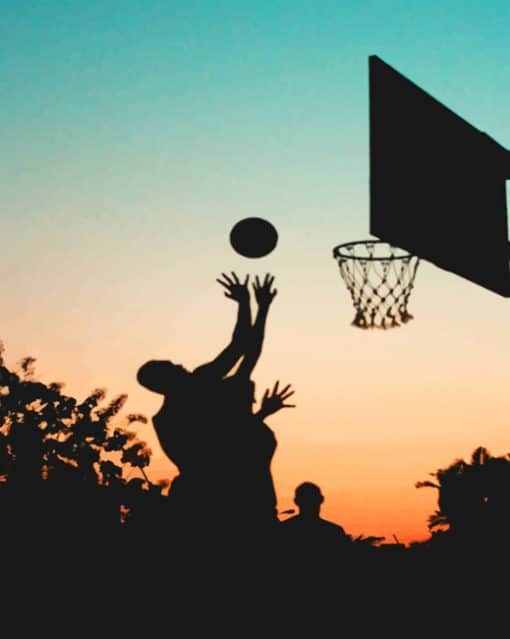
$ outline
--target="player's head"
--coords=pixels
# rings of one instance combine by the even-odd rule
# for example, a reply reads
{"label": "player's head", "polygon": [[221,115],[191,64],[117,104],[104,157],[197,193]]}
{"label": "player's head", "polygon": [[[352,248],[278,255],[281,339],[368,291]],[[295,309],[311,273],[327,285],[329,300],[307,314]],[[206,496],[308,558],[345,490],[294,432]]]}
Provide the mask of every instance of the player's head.
{"label": "player's head", "polygon": [[190,374],[182,365],[174,363],[168,360],[150,360],[140,367],[137,373],[137,381],[143,386],[154,392],[164,394],[170,390],[174,384],[178,382]]}
{"label": "player's head", "polygon": [[309,511],[318,511],[324,500],[320,487],[313,483],[309,482],[304,482],[296,487],[295,492],[294,501],[301,511],[311,512]]}

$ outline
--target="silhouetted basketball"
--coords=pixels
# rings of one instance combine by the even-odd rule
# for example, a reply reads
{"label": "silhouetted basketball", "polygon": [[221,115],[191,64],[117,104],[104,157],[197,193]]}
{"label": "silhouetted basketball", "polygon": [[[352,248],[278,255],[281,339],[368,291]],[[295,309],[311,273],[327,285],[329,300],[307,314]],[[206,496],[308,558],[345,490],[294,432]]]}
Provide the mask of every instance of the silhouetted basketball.
{"label": "silhouetted basketball", "polygon": [[278,235],[274,226],[269,222],[261,218],[255,217],[250,217],[239,221],[232,228],[230,234],[230,242],[233,249],[242,256],[252,258],[259,258],[268,255],[276,246],[278,239]]}

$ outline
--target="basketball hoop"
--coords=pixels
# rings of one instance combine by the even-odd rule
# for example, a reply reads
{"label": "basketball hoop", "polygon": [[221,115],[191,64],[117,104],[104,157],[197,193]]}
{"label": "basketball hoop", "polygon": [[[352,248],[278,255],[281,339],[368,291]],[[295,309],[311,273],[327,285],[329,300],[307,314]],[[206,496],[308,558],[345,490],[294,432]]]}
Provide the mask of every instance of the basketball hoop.
{"label": "basketball hoop", "polygon": [[380,240],[365,240],[345,243],[337,246],[333,249],[333,256],[337,261],[341,275],[350,293],[356,314],[351,324],[362,329],[375,328],[386,329],[401,326],[413,318],[408,311],[408,303],[420,258]]}

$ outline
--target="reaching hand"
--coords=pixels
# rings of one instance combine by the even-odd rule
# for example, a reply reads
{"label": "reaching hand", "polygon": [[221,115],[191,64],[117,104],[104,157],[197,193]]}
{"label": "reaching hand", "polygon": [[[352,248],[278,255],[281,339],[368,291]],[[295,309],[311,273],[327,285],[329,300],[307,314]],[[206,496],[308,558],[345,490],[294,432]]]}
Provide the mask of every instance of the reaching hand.
{"label": "reaching hand", "polygon": [[260,412],[264,417],[272,414],[285,407],[295,407],[295,405],[287,404],[285,402],[288,398],[294,394],[294,390],[289,390],[291,385],[289,384],[279,391],[278,392],[279,381],[277,381],[274,386],[272,392],[267,388],[265,392],[261,404]]}
{"label": "reaching hand", "polygon": [[232,277],[230,277],[224,273],[221,274],[225,281],[218,278],[216,281],[226,289],[225,296],[238,302],[249,301],[249,292],[248,287],[249,275],[247,275],[243,283],[240,282],[235,272],[232,272]]}
{"label": "reaching hand", "polygon": [[277,289],[270,290],[274,281],[274,277],[267,273],[261,285],[261,283],[258,276],[255,277],[255,282],[253,283],[253,287],[255,298],[259,306],[264,306],[268,307],[277,293]]}

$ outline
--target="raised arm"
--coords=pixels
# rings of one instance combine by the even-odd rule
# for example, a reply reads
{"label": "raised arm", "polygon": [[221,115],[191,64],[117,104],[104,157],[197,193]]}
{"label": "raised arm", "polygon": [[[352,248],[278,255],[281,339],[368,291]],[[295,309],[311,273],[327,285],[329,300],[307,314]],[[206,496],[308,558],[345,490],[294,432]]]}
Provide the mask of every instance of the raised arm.
{"label": "raised arm", "polygon": [[222,378],[233,368],[239,359],[244,353],[251,334],[251,320],[250,297],[248,288],[249,276],[241,283],[237,275],[233,271],[230,277],[222,272],[222,279],[218,278],[216,281],[225,288],[225,296],[237,302],[238,306],[237,320],[230,343],[211,361],[196,368],[192,374],[204,374]]}
{"label": "raised arm", "polygon": [[272,290],[272,285],[274,281],[274,277],[267,273],[262,284],[257,275],[253,284],[254,293],[258,308],[255,322],[252,328],[250,337],[246,347],[246,351],[243,359],[235,375],[243,376],[249,378],[261,354],[264,339],[266,322],[269,308],[277,292],[276,288]]}

